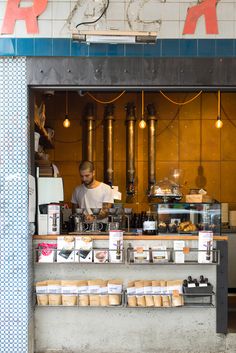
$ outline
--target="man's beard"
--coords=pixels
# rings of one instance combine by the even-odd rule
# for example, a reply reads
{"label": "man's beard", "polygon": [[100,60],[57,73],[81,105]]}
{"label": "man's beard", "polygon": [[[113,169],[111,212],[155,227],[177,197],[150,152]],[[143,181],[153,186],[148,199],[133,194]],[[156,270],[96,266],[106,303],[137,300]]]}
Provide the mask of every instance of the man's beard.
{"label": "man's beard", "polygon": [[91,177],[93,178],[89,181],[85,182],[84,183],[85,186],[89,186],[93,183],[94,179],[94,177]]}

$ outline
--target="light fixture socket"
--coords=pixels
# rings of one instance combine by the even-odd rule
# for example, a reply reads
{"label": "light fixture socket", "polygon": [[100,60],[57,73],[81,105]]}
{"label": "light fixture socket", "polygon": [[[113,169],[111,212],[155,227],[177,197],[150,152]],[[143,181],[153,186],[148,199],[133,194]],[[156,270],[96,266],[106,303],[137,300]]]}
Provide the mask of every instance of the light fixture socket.
{"label": "light fixture socket", "polygon": [[157,40],[157,32],[139,31],[125,31],[111,30],[99,31],[95,30],[91,31],[80,30],[72,34],[72,39],[75,41],[90,43],[101,43],[120,44],[124,43],[137,44],[141,44],[146,43],[151,44],[155,44]]}

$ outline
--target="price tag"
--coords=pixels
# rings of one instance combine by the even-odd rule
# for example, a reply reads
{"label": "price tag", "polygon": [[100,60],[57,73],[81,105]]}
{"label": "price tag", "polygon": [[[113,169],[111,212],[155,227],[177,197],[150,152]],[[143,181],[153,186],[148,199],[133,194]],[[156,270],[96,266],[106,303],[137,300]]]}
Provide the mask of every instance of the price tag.
{"label": "price tag", "polygon": [[191,288],[195,288],[196,287],[195,283],[188,283],[188,287]]}

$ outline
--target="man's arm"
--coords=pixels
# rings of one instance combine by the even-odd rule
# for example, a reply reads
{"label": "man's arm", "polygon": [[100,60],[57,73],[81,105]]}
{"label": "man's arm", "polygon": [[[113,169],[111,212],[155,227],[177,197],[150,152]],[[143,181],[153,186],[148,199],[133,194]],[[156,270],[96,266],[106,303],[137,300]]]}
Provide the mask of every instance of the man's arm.
{"label": "man's arm", "polygon": [[111,208],[112,207],[112,203],[106,203],[104,202],[101,210],[100,211],[100,212],[97,218],[99,219],[103,219],[107,217],[109,213],[109,208]]}

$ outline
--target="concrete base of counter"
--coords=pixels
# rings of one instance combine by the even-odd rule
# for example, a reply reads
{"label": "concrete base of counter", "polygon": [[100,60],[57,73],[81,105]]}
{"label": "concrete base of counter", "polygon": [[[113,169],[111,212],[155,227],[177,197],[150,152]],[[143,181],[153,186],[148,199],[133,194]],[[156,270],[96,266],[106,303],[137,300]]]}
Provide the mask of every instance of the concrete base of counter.
{"label": "concrete base of counter", "polygon": [[[216,333],[216,308],[201,307],[155,308],[132,308],[72,307],[35,307],[35,353],[150,353],[235,353],[236,341],[235,335],[235,347],[233,338],[228,346],[226,335]],[[176,265],[168,266],[139,266],[124,264],[115,265],[115,264],[104,265],[90,264],[55,264],[44,264],[35,266],[35,280],[39,281],[47,279],[90,279],[101,278],[105,279],[122,278],[125,284],[130,280],[147,279],[183,279],[190,275],[197,279],[202,274],[208,278],[216,289],[216,265],[190,265],[182,266]],[[195,239],[191,243],[193,247],[197,247],[197,243]],[[101,241],[100,247],[105,246],[105,242]],[[169,242],[165,242],[166,246],[170,246]],[[234,347],[232,351],[226,347]],[[151,246],[156,241],[150,241]],[[137,244],[141,243],[136,240]]]}

